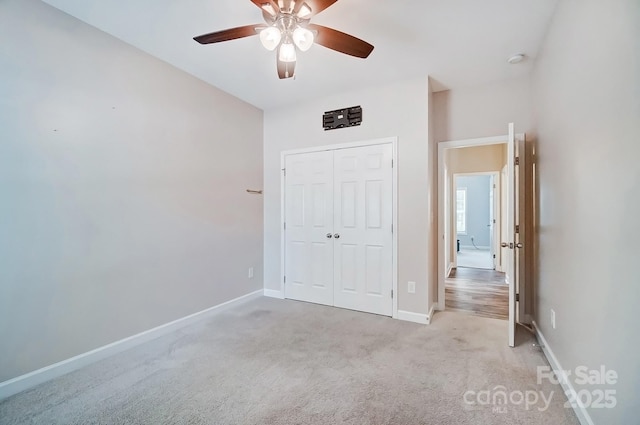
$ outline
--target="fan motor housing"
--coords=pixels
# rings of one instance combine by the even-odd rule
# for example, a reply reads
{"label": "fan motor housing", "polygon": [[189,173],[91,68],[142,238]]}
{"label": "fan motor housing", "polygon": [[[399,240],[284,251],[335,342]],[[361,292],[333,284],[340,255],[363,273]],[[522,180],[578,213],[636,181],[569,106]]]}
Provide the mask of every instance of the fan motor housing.
{"label": "fan motor housing", "polygon": [[323,116],[323,127],[325,131],[341,128],[356,126],[360,125],[362,122],[362,110],[361,106],[355,106],[351,107],[325,112]]}

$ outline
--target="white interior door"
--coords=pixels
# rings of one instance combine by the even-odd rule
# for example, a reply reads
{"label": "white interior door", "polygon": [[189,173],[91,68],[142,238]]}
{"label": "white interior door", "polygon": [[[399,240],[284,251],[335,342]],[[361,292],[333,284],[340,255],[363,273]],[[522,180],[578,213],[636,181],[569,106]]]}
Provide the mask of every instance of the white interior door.
{"label": "white interior door", "polygon": [[335,306],[389,316],[393,314],[392,290],[393,286],[393,203],[392,144],[375,145],[290,155],[285,156],[285,274],[285,298]]}
{"label": "white interior door", "polygon": [[515,141],[516,155],[518,159],[518,164],[515,168],[516,202],[515,215],[515,223],[518,229],[515,235],[515,252],[516,272],[517,276],[516,283],[516,294],[518,295],[516,299],[516,322],[521,323],[525,321],[525,307],[526,295],[525,291],[526,279],[526,261],[525,259],[526,247],[525,243],[527,235],[525,198],[526,192],[526,186],[525,175],[526,171],[525,134],[515,136]]}
{"label": "white interior door", "polygon": [[492,174],[490,177],[489,196],[489,243],[491,260],[493,269],[496,270],[496,253],[495,244],[496,212],[495,208],[496,176]]}
{"label": "white interior door", "polygon": [[329,151],[286,155],[285,166],[286,173],[285,181],[285,297],[315,303],[333,305],[333,153]]}
{"label": "white interior door", "polygon": [[520,248],[522,244],[516,231],[521,219],[519,210],[522,204],[519,200],[520,194],[519,185],[522,179],[519,175],[521,171],[524,167],[516,166],[516,161],[520,159],[519,152],[519,147],[516,138],[514,124],[510,122],[509,126],[507,152],[507,190],[508,194],[507,201],[507,229],[506,238],[502,244],[506,248],[506,272],[509,289],[508,336],[509,346],[515,347],[515,332],[516,328],[518,303],[516,301],[516,294],[520,287],[519,276],[520,272],[519,267]]}
{"label": "white interior door", "polygon": [[[508,202],[508,182],[507,165],[505,164],[500,174],[500,228],[499,241],[503,242],[507,240],[508,229],[507,224],[508,210],[507,212]],[[499,253],[500,253],[500,271],[506,273],[507,271],[507,258],[508,244],[505,248],[504,243],[500,243]]]}
{"label": "white interior door", "polygon": [[392,146],[387,144],[336,150],[334,156],[334,306],[390,316],[392,313]]}

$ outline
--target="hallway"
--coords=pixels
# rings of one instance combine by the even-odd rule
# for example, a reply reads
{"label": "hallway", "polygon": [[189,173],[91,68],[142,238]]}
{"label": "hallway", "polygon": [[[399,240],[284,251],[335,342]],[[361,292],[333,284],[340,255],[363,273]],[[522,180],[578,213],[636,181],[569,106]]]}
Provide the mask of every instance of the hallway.
{"label": "hallway", "polygon": [[494,265],[492,255],[489,249],[462,248],[457,254],[457,264],[458,268],[466,268],[481,269],[494,270]]}
{"label": "hallway", "polygon": [[509,289],[505,281],[505,274],[492,270],[459,267],[453,269],[445,281],[445,305],[447,310],[458,311],[478,316],[506,320],[508,319],[508,297]]}

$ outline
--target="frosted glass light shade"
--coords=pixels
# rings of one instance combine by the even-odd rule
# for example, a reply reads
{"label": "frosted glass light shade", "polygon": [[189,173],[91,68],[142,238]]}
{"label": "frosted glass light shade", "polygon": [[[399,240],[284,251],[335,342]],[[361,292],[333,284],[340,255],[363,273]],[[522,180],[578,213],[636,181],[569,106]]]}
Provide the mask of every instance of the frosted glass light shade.
{"label": "frosted glass light shade", "polygon": [[312,32],[305,28],[299,27],[294,30],[293,35],[293,40],[297,47],[303,52],[308,50],[312,45],[314,41],[314,36]]}
{"label": "frosted glass light shade", "polygon": [[279,60],[282,62],[296,62],[296,55],[295,46],[290,43],[284,43],[280,46],[279,53]]}
{"label": "frosted glass light shade", "polygon": [[260,32],[260,39],[263,46],[268,50],[273,51],[277,47],[281,40],[281,33],[279,29],[275,27],[271,26],[264,29]]}

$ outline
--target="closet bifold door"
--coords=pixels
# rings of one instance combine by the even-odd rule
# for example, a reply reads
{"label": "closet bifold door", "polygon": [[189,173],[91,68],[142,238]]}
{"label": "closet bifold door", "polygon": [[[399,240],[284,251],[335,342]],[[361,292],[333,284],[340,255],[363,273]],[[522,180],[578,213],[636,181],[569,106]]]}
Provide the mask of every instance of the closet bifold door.
{"label": "closet bifold door", "polygon": [[393,287],[392,206],[392,157],[393,149],[391,143],[335,150],[333,161],[334,199],[333,239],[334,257],[333,268],[334,272],[334,306],[390,316],[393,309],[391,292]]}
{"label": "closet bifold door", "polygon": [[285,298],[329,305],[333,305],[333,166],[333,152],[329,151],[287,155],[285,161],[285,246]]}

